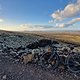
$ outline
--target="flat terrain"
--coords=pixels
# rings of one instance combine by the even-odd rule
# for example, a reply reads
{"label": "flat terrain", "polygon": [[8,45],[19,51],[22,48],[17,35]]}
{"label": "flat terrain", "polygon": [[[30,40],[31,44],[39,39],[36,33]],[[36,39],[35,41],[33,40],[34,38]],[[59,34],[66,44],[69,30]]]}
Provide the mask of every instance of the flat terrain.
{"label": "flat terrain", "polygon": [[[53,33],[45,34],[47,33],[26,33],[14,32],[0,31],[0,80],[80,80],[80,76],[79,74],[75,74],[70,72],[67,70],[62,69],[50,70],[51,71],[47,70],[44,69],[39,66],[33,64],[29,64],[27,65],[23,64],[17,60],[16,60],[11,57],[7,55],[9,55],[8,52],[6,54],[5,49],[2,53],[2,46],[4,50],[6,46],[14,48],[18,48],[18,47],[22,46],[24,47],[30,43],[31,43],[40,39],[43,39],[44,37],[54,39],[55,37],[58,41],[59,37],[61,41],[62,38],[65,38],[66,40],[66,34],[64,37],[60,37],[62,36],[62,32],[60,35],[58,33],[57,36],[53,35]],[[68,41],[72,39],[71,38],[70,35],[68,35],[67,39]],[[64,43],[63,42],[63,47],[64,45],[66,46],[68,45]],[[79,42],[80,37],[78,38],[76,39],[78,39],[77,42]],[[75,39],[76,40],[74,37],[73,37],[72,38],[74,38],[73,43]],[[79,49],[80,51],[80,48]]]}
{"label": "flat terrain", "polygon": [[80,44],[80,32],[79,31],[77,32],[27,32],[30,33],[35,34],[39,36],[48,37],[46,38],[54,39],[64,42],[76,44]]}

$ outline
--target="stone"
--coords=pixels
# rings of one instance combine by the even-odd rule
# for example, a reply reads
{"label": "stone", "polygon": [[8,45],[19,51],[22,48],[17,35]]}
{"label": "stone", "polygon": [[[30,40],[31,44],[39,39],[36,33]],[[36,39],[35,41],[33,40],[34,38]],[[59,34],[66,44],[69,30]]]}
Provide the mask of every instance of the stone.
{"label": "stone", "polygon": [[31,49],[35,49],[38,48],[39,45],[38,42],[34,42],[34,43],[27,45],[27,48]]}
{"label": "stone", "polygon": [[27,48],[31,49],[35,49],[39,47],[44,47],[48,45],[51,45],[52,41],[48,39],[41,39],[41,40],[34,42],[31,44],[27,45]]}
{"label": "stone", "polygon": [[27,52],[24,50],[20,50],[17,52],[17,56],[21,56],[23,54]]}
{"label": "stone", "polygon": [[49,48],[46,48],[46,52],[47,52],[51,53],[52,51],[51,47],[47,47]]}
{"label": "stone", "polygon": [[3,75],[2,79],[5,80],[7,79],[7,76],[5,75]]}
{"label": "stone", "polygon": [[32,62],[32,61],[34,57],[34,55],[32,54],[26,54],[28,55],[23,55],[21,58],[23,62],[23,63],[28,64],[26,63]]}
{"label": "stone", "polygon": [[53,44],[59,44],[59,42],[57,41],[52,41]]}
{"label": "stone", "polygon": [[32,52],[32,54],[39,54],[40,53],[40,49],[33,49]]}
{"label": "stone", "polygon": [[38,41],[39,45],[39,47],[44,47],[48,45],[51,45],[52,41],[48,39],[42,39]]}

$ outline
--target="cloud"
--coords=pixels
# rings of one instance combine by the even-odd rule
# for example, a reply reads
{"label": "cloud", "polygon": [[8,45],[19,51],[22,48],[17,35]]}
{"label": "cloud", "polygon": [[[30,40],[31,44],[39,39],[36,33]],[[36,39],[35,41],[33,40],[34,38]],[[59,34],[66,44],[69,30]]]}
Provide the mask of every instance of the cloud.
{"label": "cloud", "polygon": [[0,23],[3,22],[5,21],[2,19],[0,19]]}
{"label": "cloud", "polygon": [[76,22],[80,22],[80,18],[76,18],[74,19],[73,19],[70,21],[66,23],[57,24],[55,25],[61,28],[70,26],[76,23]]}
{"label": "cloud", "polygon": [[62,10],[58,10],[56,11],[51,15],[52,17],[55,21],[59,21],[72,17],[79,15],[80,15],[80,0],[77,0],[77,2],[73,4],[69,4]]}
{"label": "cloud", "polygon": [[53,20],[49,20],[49,23],[54,23],[54,21]]}
{"label": "cloud", "polygon": [[51,26],[45,25],[35,25],[27,24],[23,24],[19,26],[21,27],[19,28],[22,28],[22,30],[33,31],[42,31],[46,30],[51,29]]}
{"label": "cloud", "polygon": [[[62,28],[71,26],[72,25],[78,22],[80,22],[80,17],[79,19],[80,13],[80,0],[76,0],[76,3],[71,3],[66,6],[65,7],[63,10],[58,10],[53,13],[52,13],[51,17],[52,15],[53,20],[49,21],[49,23],[54,23],[55,22],[56,23],[56,27]],[[69,17],[71,19],[72,20],[68,21]],[[66,22],[63,21],[66,20]],[[75,18],[74,19],[74,17],[75,17]],[[61,22],[62,22],[62,23],[61,24]]]}
{"label": "cloud", "polygon": [[20,24],[22,25],[12,26],[0,26],[1,31],[2,30],[15,31],[45,31],[52,30],[54,28],[52,26],[44,25],[38,25],[26,24]]}

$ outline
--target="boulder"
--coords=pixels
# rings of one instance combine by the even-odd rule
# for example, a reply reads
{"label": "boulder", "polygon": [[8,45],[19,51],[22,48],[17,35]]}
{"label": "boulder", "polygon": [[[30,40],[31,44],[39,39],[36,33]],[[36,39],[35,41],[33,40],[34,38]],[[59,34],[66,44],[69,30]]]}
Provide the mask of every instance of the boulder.
{"label": "boulder", "polygon": [[27,48],[31,49],[35,49],[39,47],[44,47],[48,45],[51,45],[52,41],[48,39],[42,39],[37,42],[33,42],[32,44],[27,45]]}
{"label": "boulder", "polygon": [[33,49],[32,52],[32,54],[40,54],[40,49]]}
{"label": "boulder", "polygon": [[39,45],[38,42],[34,42],[34,43],[27,45],[27,48],[31,49],[35,49],[38,48]]}
{"label": "boulder", "polygon": [[23,55],[21,58],[24,64],[26,64],[30,62],[32,62],[32,61],[34,57],[34,55],[32,54],[26,54],[28,55]]}
{"label": "boulder", "polygon": [[43,40],[39,40],[39,47],[44,47],[48,45],[51,45],[52,41],[48,39],[41,39]]}

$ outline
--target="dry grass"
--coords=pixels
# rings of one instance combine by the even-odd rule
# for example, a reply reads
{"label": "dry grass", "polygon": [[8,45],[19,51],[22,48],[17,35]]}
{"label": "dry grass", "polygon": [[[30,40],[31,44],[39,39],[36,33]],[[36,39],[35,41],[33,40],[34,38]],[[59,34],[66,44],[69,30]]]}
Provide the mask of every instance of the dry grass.
{"label": "dry grass", "polygon": [[31,34],[35,34],[39,36],[48,37],[46,38],[54,39],[65,42],[69,43],[78,44],[80,45],[80,32],[37,32],[31,33],[30,31]]}

